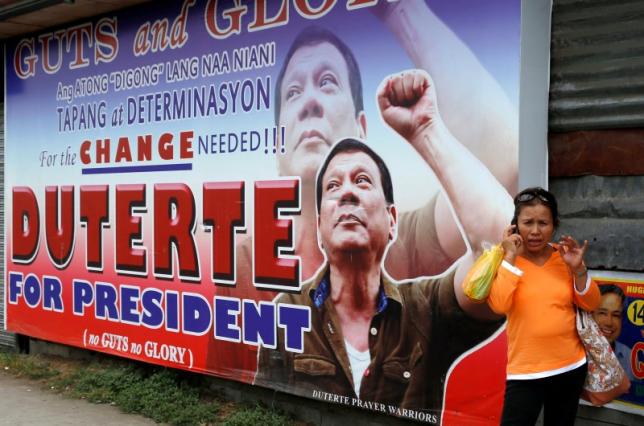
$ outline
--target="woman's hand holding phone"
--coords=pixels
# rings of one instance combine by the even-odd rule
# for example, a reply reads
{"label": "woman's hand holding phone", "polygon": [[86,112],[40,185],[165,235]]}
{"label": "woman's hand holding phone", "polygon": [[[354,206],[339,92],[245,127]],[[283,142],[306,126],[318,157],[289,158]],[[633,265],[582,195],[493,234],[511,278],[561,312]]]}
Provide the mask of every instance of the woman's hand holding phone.
{"label": "woman's hand holding phone", "polygon": [[523,243],[522,237],[518,233],[518,228],[516,224],[510,224],[504,231],[503,235],[503,239],[501,245],[504,251],[504,260],[510,263],[510,264],[514,264],[517,255],[518,255]]}

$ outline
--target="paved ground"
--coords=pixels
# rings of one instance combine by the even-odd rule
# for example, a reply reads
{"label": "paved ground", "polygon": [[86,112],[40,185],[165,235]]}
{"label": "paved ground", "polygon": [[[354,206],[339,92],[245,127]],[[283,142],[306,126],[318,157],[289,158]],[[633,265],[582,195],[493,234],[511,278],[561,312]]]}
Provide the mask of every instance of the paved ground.
{"label": "paved ground", "polygon": [[0,373],[0,425],[10,425],[14,426],[33,425],[71,426],[80,425],[114,426],[129,425],[137,426],[142,425],[157,425],[154,421],[140,416],[125,414],[113,406],[101,404],[93,404],[83,400],[68,399],[58,394],[42,389],[40,384],[32,381],[15,378],[6,374]]}

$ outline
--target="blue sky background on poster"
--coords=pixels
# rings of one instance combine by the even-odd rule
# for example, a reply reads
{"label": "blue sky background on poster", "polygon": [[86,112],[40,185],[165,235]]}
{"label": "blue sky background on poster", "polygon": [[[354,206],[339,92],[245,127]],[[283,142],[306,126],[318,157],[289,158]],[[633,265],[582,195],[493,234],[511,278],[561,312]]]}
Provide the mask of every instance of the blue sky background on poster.
{"label": "blue sky background on poster", "polygon": [[[118,18],[119,53],[113,62],[69,71],[64,69],[53,75],[47,75],[39,69],[36,77],[21,82],[8,68],[7,80],[7,156],[21,166],[20,171],[31,170],[28,174],[20,173],[22,184],[38,186],[51,182],[51,172],[55,171],[57,184],[77,184],[81,167],[79,162],[73,167],[39,167],[39,154],[44,150],[59,152],[70,146],[76,154],[82,141],[110,138],[114,145],[120,136],[127,136],[133,141],[138,134],[158,135],[167,132],[177,135],[180,131],[193,130],[195,134],[193,172],[137,176],[135,180],[149,183],[181,180],[195,187],[208,180],[233,180],[242,177],[248,181],[274,177],[278,171],[273,153],[265,154],[262,148],[254,152],[198,155],[198,137],[215,133],[239,133],[273,128],[273,87],[270,87],[270,109],[205,118],[197,118],[157,123],[148,123],[112,128],[110,121],[112,110],[129,97],[151,92],[176,90],[249,78],[270,78],[272,85],[291,41],[301,28],[313,24],[329,28],[350,46],[356,55],[363,75],[369,141],[390,163],[395,185],[400,188],[413,188],[421,181],[425,189],[428,181],[434,181],[432,174],[408,145],[381,122],[375,100],[375,90],[386,75],[412,67],[412,63],[398,43],[368,8],[349,12],[340,2],[324,17],[314,21],[303,19],[291,7],[289,25],[251,33],[244,26],[241,34],[215,41],[207,32],[204,23],[205,2],[197,2],[188,12],[188,41],[182,48],[135,57],[131,52],[135,32],[143,22],[140,16],[149,16],[149,22],[166,17],[171,22],[180,12],[180,3],[166,4],[159,12],[158,5],[149,5],[139,14],[119,13]],[[278,63],[261,69],[171,83],[161,82],[155,86],[84,97],[71,103],[75,104],[105,100],[107,115],[107,127],[59,134],[56,107],[70,104],[64,101],[56,101],[57,83],[73,84],[78,78],[209,54],[266,42],[275,42]],[[519,31],[517,16],[520,12],[520,2],[513,0],[486,2],[456,0],[451,2],[428,1],[436,12],[468,45],[501,85],[514,105],[518,105]],[[397,190],[398,202],[403,209],[415,207],[424,201],[414,190]],[[83,184],[105,183],[106,176],[83,176]],[[109,175],[109,182],[132,182],[133,177],[128,175]],[[14,45],[7,48],[10,65]],[[19,170],[9,166],[8,174],[17,174]],[[508,27],[507,22],[516,23],[516,28]],[[388,52],[385,59],[380,52]]]}

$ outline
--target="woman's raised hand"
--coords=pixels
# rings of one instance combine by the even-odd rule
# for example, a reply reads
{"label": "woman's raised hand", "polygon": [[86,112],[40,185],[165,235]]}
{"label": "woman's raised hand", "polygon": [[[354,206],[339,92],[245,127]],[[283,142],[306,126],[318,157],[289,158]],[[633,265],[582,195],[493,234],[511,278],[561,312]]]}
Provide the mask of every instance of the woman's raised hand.
{"label": "woman's raised hand", "polygon": [[580,245],[571,235],[563,235],[560,239],[558,247],[558,250],[562,258],[572,272],[578,275],[585,273],[584,258],[585,252],[588,246],[588,242],[586,239],[583,245]]}
{"label": "woman's raised hand", "polygon": [[523,243],[522,237],[519,234],[515,232],[517,225],[511,225],[504,229],[503,235],[503,239],[501,245],[504,251],[504,260],[512,264],[513,264]]}

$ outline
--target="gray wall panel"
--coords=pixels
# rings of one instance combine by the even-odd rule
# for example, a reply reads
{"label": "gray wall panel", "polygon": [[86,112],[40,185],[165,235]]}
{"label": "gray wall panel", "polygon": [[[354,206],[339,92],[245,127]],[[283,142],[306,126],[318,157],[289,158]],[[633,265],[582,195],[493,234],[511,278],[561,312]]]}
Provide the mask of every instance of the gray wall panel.
{"label": "gray wall panel", "polygon": [[[644,128],[644,0],[554,0],[552,21],[551,74],[549,113],[549,132],[587,131],[599,129]],[[644,272],[644,176],[584,176],[572,178],[550,178],[550,188],[557,196],[560,203],[562,223],[558,233],[569,233],[580,239],[587,239],[592,243],[586,257],[590,268]],[[624,154],[619,161],[643,161]],[[612,140],[613,145],[618,146],[617,141]],[[566,142],[557,138],[558,143]]]}
{"label": "gray wall panel", "polygon": [[560,207],[561,225],[557,234],[570,234],[580,240],[588,239],[590,246],[585,259],[589,267],[599,269],[614,269],[632,271],[644,271],[644,190],[644,176],[609,177],[586,176],[582,177],[550,179],[550,189],[557,197]]}
{"label": "gray wall panel", "polygon": [[551,131],[583,130],[606,128],[644,127],[644,0],[638,0],[555,0],[553,6],[551,58],[551,76],[549,118],[549,127]]}

